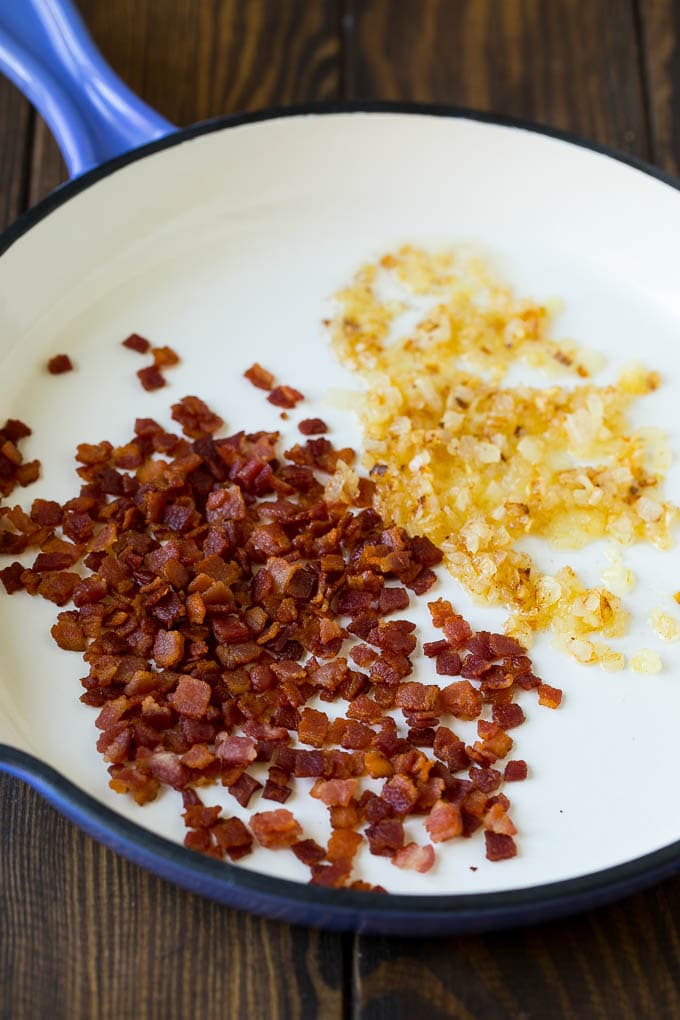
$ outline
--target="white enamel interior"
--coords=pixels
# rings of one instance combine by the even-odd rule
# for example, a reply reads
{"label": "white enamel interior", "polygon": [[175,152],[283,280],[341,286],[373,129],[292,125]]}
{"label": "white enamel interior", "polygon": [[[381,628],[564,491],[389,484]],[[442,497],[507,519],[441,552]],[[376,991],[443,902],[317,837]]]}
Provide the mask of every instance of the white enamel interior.
{"label": "white enamel interior", "polygon": [[[516,287],[535,297],[561,296],[566,305],[557,330],[606,353],[611,368],[638,357],[663,371],[664,387],[642,402],[641,420],[666,426],[676,456],[680,445],[680,287],[680,196],[672,187],[597,153],[519,129],[427,116],[360,113],[275,120],[204,135],[134,163],[81,192],[23,236],[0,260],[0,413],[28,420],[35,432],[25,448],[44,462],[44,477],[22,496],[66,498],[77,491],[71,453],[79,440],[126,440],[136,414],[169,422],[169,403],[190,392],[201,396],[222,413],[230,429],[283,427],[274,409],[240,375],[256,358],[311,399],[284,427],[292,437],[299,418],[318,413],[331,422],[334,438],[359,441],[351,416],[325,403],[327,388],[353,384],[331,356],[320,323],[328,298],[362,261],[406,240],[430,244],[470,242],[481,246]],[[643,855],[680,838],[676,791],[677,722],[680,712],[680,646],[662,646],[646,624],[646,612],[660,604],[673,611],[671,593],[680,587],[677,553],[635,547],[624,554],[640,580],[631,602],[637,621],[622,649],[659,649],[666,669],[659,676],[615,675],[575,665],[539,640],[534,655],[540,673],[567,692],[560,712],[539,709],[533,696],[522,698],[529,722],[516,731],[515,755],[530,762],[530,781],[511,787],[520,856],[501,865],[485,862],[481,836],[441,846],[436,869],[425,877],[399,871],[382,858],[361,857],[362,876],[396,890],[438,894],[513,889],[582,875]],[[0,600],[0,740],[37,755],[89,793],[140,825],[179,841],[183,834],[178,795],[169,792],[144,809],[108,790],[106,767],[95,751],[94,711],[79,704],[81,660],[56,648],[49,635],[55,607],[21,595]],[[120,340],[133,330],[178,349],[184,362],[167,376],[171,385],[155,394],[143,393],[133,373],[146,361],[120,347]],[[288,852],[257,851],[244,866],[305,881],[308,872]],[[501,625],[503,614],[474,607],[450,578],[439,585],[478,627]],[[302,796],[288,803],[321,842],[328,832],[319,804]],[[605,562],[603,546],[592,546],[570,559],[595,583]],[[50,378],[42,368],[48,355],[65,350],[75,359],[76,373]],[[680,471],[674,466],[667,491],[680,499]],[[538,555],[545,565],[557,562],[545,548]],[[431,679],[432,670],[420,664],[418,675]],[[417,823],[407,827],[419,839]]]}

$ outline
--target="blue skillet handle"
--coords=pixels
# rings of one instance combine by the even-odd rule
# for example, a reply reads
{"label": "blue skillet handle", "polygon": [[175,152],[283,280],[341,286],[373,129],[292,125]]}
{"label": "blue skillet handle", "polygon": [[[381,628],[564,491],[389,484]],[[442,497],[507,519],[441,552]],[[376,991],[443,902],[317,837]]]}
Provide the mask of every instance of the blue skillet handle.
{"label": "blue skillet handle", "polygon": [[59,146],[71,177],[75,177],[117,155],[173,132],[175,127],[138,98],[109,67],[96,47],[71,0],[0,0],[0,68],[18,87],[38,110],[48,125]]}

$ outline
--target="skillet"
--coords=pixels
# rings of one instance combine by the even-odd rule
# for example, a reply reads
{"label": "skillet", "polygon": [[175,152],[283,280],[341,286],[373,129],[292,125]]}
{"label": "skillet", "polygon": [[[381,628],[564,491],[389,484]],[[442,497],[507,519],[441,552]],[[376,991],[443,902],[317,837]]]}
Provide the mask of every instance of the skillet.
{"label": "skillet", "polygon": [[[0,65],[42,112],[62,149],[72,180],[31,210],[0,237],[0,406],[4,415],[26,419],[34,429],[27,452],[43,461],[44,473],[29,495],[65,499],[73,492],[72,450],[83,440],[125,441],[137,413],[168,421],[167,408],[180,395],[197,392],[235,428],[274,428],[280,423],[240,377],[254,359],[304,391],[336,436],[356,446],[360,438],[350,415],[327,404],[327,388],[353,384],[330,353],[320,325],[328,299],[361,262],[405,240],[434,245],[465,241],[485,248],[517,289],[535,296],[559,295],[566,304],[558,329],[602,351],[614,365],[639,357],[662,372],[664,383],[640,423],[663,423],[677,452],[680,301],[677,276],[680,211],[677,182],[638,162],[551,130],[464,110],[384,104],[337,105],[266,111],[176,129],[133,95],[105,64],[68,0],[0,0]],[[283,854],[254,855],[244,867],[218,863],[183,849],[178,807],[166,797],[141,809],[108,790],[106,770],[94,751],[92,711],[79,704],[73,657],[56,650],[49,637],[52,609],[18,596],[0,603],[0,768],[26,780],[75,823],[129,859],[187,888],[233,906],[292,922],[379,933],[433,934],[484,930],[559,916],[625,895],[676,871],[680,858],[675,772],[680,671],[676,648],[663,648],[664,672],[657,676],[607,675],[577,666],[539,642],[533,658],[568,694],[560,713],[531,713],[518,743],[533,767],[532,778],[513,794],[522,852],[514,861],[488,865],[474,840],[420,880],[394,876],[392,896],[312,888]],[[652,643],[643,615],[678,588],[677,554],[632,548],[629,562],[641,579],[632,601],[638,616],[629,649]],[[184,360],[169,389],[143,395],[119,340],[135,330],[176,348]],[[477,627],[499,628],[503,615],[470,604],[452,581],[442,581],[440,594],[451,596]],[[47,357],[65,349],[73,356],[78,371],[55,380],[41,370]],[[603,551],[589,546],[575,561],[595,578]],[[680,474],[672,467],[666,491],[678,502]]]}

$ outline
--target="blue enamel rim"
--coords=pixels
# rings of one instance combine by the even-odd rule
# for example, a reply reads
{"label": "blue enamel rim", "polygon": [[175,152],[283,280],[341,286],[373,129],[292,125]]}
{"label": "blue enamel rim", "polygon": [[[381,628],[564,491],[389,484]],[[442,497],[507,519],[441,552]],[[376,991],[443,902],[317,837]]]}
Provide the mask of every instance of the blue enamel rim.
{"label": "blue enamel rim", "polygon": [[[231,906],[287,922],[373,934],[433,935],[475,932],[548,920],[598,906],[647,887],[680,871],[680,841],[631,861],[578,878],[510,891],[456,895],[382,895],[345,890],[329,890],[272,877],[206,858],[145,829],[108,808],[39,759],[7,745],[0,745],[0,770],[24,780],[84,831],[131,861],[184,888]],[[459,118],[542,134],[604,155],[628,165],[680,191],[680,181],[640,159],[582,139],[570,133],[513,118],[436,105],[373,102],[306,105],[217,118],[184,129],[115,158],[65,184],[19,218],[0,237],[0,256],[50,213],[81,192],[129,163],[204,134],[276,118],[339,113],[390,113]]]}

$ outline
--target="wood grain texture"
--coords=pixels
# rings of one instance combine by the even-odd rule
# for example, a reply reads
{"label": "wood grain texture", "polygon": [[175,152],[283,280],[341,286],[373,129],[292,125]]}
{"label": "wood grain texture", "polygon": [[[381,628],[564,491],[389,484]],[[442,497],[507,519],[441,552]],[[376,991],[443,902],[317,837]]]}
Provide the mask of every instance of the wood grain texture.
{"label": "wood grain texture", "polygon": [[676,175],[680,174],[680,4],[675,0],[639,0],[639,26],[642,44],[643,64],[650,114],[653,161],[666,170]]}
{"label": "wood grain texture", "polygon": [[262,920],[232,911],[180,890],[126,862],[70,825],[22,784],[1,779],[2,824],[0,834],[0,1020],[190,1020],[195,1017],[235,1020],[261,1017],[276,1020],[317,1016],[336,1020],[343,1015],[343,951],[340,937]]}
{"label": "wood grain texture", "polygon": [[29,154],[30,128],[33,115],[28,104],[14,87],[6,80],[0,78],[0,229],[3,229],[24,210],[26,199],[26,175]]}
{"label": "wood grain texture", "polygon": [[353,963],[357,993],[354,1017],[363,1020],[405,1020],[422,1015],[434,1020],[454,1017],[463,1020],[534,1020],[550,1017],[556,1020],[669,1018],[680,1015],[680,973],[678,969],[680,882],[676,880],[664,883],[652,891],[569,920],[516,931],[445,940],[361,939]]}
{"label": "wood grain texture", "polygon": [[471,107],[531,119],[574,132],[644,157],[648,149],[633,5],[629,0],[588,0],[587,4],[579,0],[352,0],[345,22],[344,81],[348,97],[428,101]]}
{"label": "wood grain texture", "polygon": [[[257,109],[268,106],[337,98],[339,83],[338,0],[168,0],[116,0],[115,5],[96,0],[77,0],[78,6],[106,60],[134,91],[171,121],[182,125],[232,112]],[[57,148],[39,117],[36,123],[30,197],[32,204],[67,177]]]}

